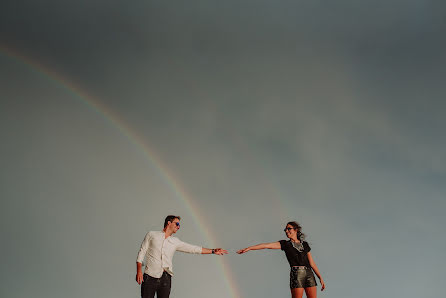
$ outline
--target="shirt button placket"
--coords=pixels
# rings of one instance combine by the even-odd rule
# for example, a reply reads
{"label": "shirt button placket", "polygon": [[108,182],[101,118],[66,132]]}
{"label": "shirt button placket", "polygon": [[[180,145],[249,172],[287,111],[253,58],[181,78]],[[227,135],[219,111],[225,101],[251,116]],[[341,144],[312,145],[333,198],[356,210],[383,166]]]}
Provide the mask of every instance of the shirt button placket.
{"label": "shirt button placket", "polygon": [[164,261],[166,258],[164,251],[166,249],[164,248],[165,246],[166,239],[164,239],[163,242],[161,250],[161,256],[162,266],[164,270],[165,265]]}

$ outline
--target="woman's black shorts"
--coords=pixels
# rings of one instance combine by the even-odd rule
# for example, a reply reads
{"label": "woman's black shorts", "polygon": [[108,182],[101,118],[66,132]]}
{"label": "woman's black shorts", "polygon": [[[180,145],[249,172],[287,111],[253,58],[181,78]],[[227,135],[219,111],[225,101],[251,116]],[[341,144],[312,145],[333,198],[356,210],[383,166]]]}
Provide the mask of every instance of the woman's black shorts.
{"label": "woman's black shorts", "polygon": [[312,269],[307,267],[301,266],[299,267],[291,267],[290,276],[290,287],[291,289],[296,288],[304,288],[317,286],[317,285]]}

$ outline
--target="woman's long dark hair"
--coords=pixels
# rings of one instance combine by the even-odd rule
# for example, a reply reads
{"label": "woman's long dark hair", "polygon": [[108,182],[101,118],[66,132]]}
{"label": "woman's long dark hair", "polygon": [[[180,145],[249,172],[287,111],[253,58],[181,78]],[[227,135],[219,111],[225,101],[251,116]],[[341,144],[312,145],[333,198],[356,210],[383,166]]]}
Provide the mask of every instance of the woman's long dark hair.
{"label": "woman's long dark hair", "polygon": [[295,221],[291,221],[287,223],[287,225],[291,225],[297,232],[297,237],[302,243],[304,240],[306,235],[303,233],[302,232],[302,228],[299,223],[298,223]]}

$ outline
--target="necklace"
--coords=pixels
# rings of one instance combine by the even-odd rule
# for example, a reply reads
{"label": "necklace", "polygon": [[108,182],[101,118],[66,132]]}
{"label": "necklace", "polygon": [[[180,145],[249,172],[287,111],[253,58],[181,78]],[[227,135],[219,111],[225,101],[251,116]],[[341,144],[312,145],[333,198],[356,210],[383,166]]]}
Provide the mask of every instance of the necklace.
{"label": "necklace", "polygon": [[302,252],[304,251],[304,247],[302,243],[302,242],[297,243],[291,240],[292,245],[297,251]]}

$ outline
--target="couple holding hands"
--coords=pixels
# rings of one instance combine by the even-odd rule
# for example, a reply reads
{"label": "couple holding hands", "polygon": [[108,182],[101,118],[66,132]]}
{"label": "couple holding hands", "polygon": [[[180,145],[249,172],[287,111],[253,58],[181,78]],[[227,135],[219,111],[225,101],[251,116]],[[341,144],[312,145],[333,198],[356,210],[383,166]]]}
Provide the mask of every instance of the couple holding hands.
{"label": "couple holding hands", "polygon": [[[186,243],[173,236],[180,227],[180,216],[169,215],[165,218],[163,231],[151,231],[147,233],[141,245],[136,261],[137,267],[136,282],[141,285],[141,298],[153,298],[157,293],[157,298],[169,298],[171,287],[171,277],[173,276],[172,265],[172,259],[175,251],[199,254],[212,254],[223,255],[229,253],[225,250],[220,248],[210,249]],[[280,249],[284,251],[291,268],[290,273],[290,286],[292,298],[302,298],[304,290],[308,298],[317,298],[317,284],[313,272],[318,276],[321,284],[321,290],[325,290],[325,284],[315,263],[310,252],[311,248],[304,239],[301,226],[297,222],[293,221],[287,223],[284,231],[289,240],[281,240],[276,242],[264,243],[248,247],[237,251],[238,254],[243,254],[251,250],[270,249]],[[145,258],[147,259],[144,271],[144,274],[142,270],[142,264]]]}

